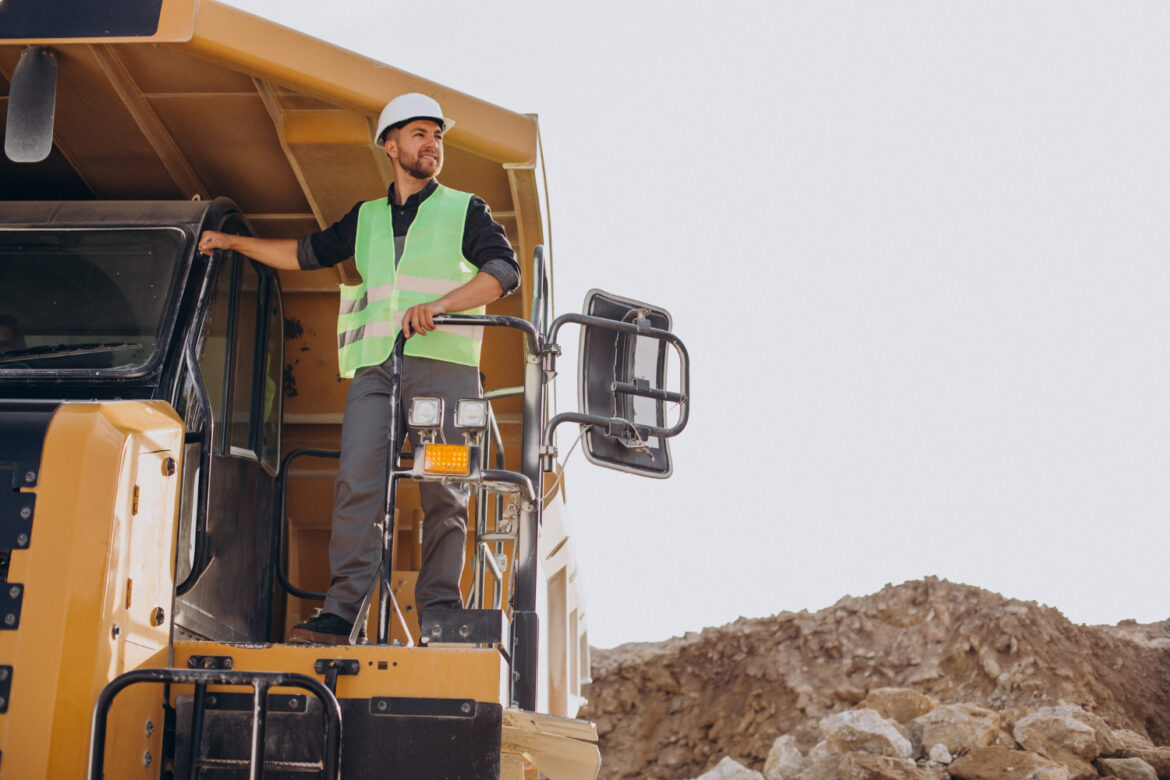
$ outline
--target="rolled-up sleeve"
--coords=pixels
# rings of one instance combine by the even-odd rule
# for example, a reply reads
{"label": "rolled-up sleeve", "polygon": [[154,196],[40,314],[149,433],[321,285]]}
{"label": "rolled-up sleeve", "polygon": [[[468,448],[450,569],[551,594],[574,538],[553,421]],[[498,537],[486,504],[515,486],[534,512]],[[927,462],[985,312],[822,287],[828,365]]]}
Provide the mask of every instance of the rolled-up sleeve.
{"label": "rolled-up sleeve", "polygon": [[297,259],[299,267],[303,270],[317,270],[325,267],[320,262],[317,258],[311,242],[311,235],[305,235],[297,239]]}
{"label": "rolled-up sleeve", "polygon": [[518,269],[518,265],[514,259],[508,260],[493,258],[482,266],[479,270],[492,276],[500,283],[503,290],[502,297],[510,294],[519,288],[520,276]]}
{"label": "rolled-up sleeve", "polygon": [[342,218],[323,230],[301,237],[297,244],[297,259],[302,270],[313,270],[333,267],[353,256],[357,232],[358,214],[363,203],[359,202]]}

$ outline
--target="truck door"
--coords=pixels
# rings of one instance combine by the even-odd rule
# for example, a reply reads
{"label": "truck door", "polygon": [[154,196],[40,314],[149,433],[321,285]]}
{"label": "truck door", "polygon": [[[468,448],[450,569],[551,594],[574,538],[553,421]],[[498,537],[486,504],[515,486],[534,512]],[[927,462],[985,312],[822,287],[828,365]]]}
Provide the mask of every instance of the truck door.
{"label": "truck door", "polygon": [[[224,252],[215,281],[213,297],[203,322],[196,326],[203,340],[197,366],[212,409],[211,455],[206,506],[206,545],[210,554],[205,570],[176,602],[176,623],[185,635],[223,641],[267,641],[271,635],[273,615],[275,480],[280,460],[280,427],[283,391],[283,315],[277,274],[236,252]],[[195,546],[198,480],[186,475],[194,490],[186,490],[180,520],[180,547],[176,582],[182,582],[192,566],[191,551]],[[186,470],[201,468],[198,458],[186,457]]]}

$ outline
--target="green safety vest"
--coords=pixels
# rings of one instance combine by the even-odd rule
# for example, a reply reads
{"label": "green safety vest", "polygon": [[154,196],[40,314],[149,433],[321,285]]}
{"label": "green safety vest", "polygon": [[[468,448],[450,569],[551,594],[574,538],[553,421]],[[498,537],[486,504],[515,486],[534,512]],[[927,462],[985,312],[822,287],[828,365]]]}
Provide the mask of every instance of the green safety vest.
{"label": "green safety vest", "polygon": [[[432,301],[470,281],[478,271],[462,254],[463,231],[471,195],[439,185],[421,204],[405,238],[403,256],[396,262],[391,206],[387,198],[366,202],[360,207],[354,257],[362,280],[358,285],[340,285],[341,296],[338,323],[339,370],[342,377],[350,378],[362,367],[377,365],[389,358],[406,309],[418,304]],[[404,354],[472,366],[479,366],[483,328],[479,326],[442,326],[424,335],[416,335],[407,340]],[[483,306],[460,313],[484,314]]]}

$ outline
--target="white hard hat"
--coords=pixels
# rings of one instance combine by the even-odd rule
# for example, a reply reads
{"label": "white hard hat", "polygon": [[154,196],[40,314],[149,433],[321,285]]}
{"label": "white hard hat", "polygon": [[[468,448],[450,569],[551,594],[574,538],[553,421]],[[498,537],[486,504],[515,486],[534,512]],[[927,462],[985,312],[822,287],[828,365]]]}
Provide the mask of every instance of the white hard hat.
{"label": "white hard hat", "polygon": [[378,128],[374,138],[375,144],[379,144],[385,131],[394,125],[416,119],[432,119],[440,123],[443,131],[448,131],[454,124],[454,120],[444,117],[438,102],[428,96],[418,93],[406,93],[391,100],[383,109],[379,117]]}

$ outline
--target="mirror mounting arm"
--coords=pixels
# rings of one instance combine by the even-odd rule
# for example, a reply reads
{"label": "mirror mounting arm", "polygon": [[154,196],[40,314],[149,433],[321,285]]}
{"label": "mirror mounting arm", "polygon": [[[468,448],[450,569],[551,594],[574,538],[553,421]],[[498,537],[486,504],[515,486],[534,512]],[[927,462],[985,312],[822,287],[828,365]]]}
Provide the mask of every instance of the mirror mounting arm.
{"label": "mirror mounting arm", "polygon": [[544,375],[544,384],[550,384],[557,375],[556,364],[557,359],[562,355],[562,350],[559,344],[550,342],[546,342],[541,353],[542,367]]}
{"label": "mirror mounting arm", "polygon": [[544,472],[549,473],[555,471],[556,465],[556,459],[558,455],[558,450],[556,446],[552,444],[543,444],[540,449],[541,461],[541,467]]}
{"label": "mirror mounting arm", "polygon": [[550,450],[555,455],[556,449],[552,438],[556,428],[562,424],[574,422],[583,425],[604,429],[607,434],[616,438],[632,438],[643,439],[653,436],[669,436],[677,432],[672,428],[661,428],[653,426],[638,426],[626,419],[600,416],[576,412],[563,412],[552,417],[546,425],[544,431],[544,441],[542,452]]}

